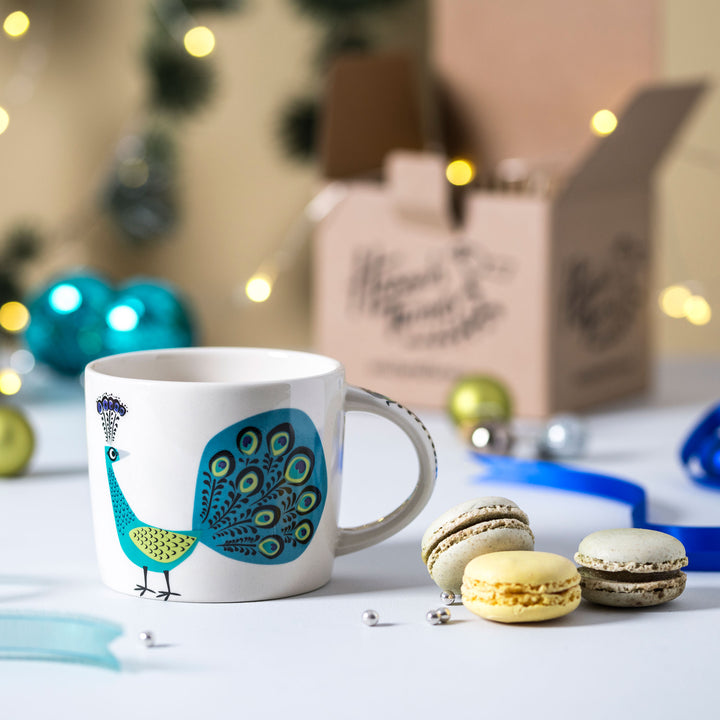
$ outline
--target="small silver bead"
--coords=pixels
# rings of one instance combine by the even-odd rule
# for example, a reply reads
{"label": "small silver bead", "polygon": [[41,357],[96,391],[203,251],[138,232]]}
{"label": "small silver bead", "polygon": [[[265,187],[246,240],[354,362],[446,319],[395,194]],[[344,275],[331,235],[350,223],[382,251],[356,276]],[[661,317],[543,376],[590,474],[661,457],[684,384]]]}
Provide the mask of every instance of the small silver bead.
{"label": "small silver bead", "polygon": [[155,639],[153,633],[150,631],[143,631],[139,633],[138,638],[146,647],[153,647],[155,643]]}
{"label": "small silver bead", "polygon": [[446,607],[442,607],[435,611],[439,617],[442,624],[449,622],[451,618],[451,614],[450,610]]}
{"label": "small silver bead", "polygon": [[432,625],[439,625],[442,621],[438,610],[431,610],[426,613],[426,621]]}
{"label": "small silver bead", "polygon": [[362,614],[362,621],[365,625],[370,626],[374,626],[378,624],[379,620],[379,616],[378,612],[372,609],[367,609]]}
{"label": "small silver bead", "polygon": [[455,601],[456,597],[454,593],[449,591],[441,591],[441,600],[444,605],[452,605]]}

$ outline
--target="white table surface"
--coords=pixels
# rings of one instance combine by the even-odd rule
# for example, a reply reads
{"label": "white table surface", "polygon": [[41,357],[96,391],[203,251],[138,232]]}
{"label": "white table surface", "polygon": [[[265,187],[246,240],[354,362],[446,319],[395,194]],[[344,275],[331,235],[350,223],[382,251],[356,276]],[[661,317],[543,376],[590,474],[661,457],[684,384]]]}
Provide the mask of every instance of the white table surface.
{"label": "white table surface", "polygon": [[[598,529],[629,525],[629,509],[621,503],[543,488],[476,482],[477,468],[441,412],[419,412],[436,440],[440,465],[437,488],[426,510],[400,534],[374,547],[336,560],[332,582],[318,591],[291,599],[241,604],[205,605],[148,601],[117,594],[100,584],[95,564],[87,482],[82,407],[69,391],[61,399],[30,397],[25,408],[37,431],[38,449],[27,477],[0,482],[0,611],[33,610],[91,615],[121,623],[125,634],[111,646],[123,669],[119,672],[58,662],[0,661],[0,717],[6,720],[55,717],[88,718],[211,718],[409,717],[437,719],[460,714],[474,718],[509,717],[715,717],[720,699],[717,683],[717,639],[720,628],[720,573],[689,572],[685,594],[667,605],[641,610],[612,610],[583,603],[573,614],[549,623],[507,626],[484,621],[455,604],[449,625],[431,626],[424,620],[427,610],[440,606],[439,592],[429,578],[419,556],[420,539],[428,523],[453,504],[480,495],[505,495],[528,512],[538,548],[571,557],[583,535]],[[638,481],[648,490],[650,520],[683,524],[720,524],[720,492],[692,486],[677,463],[678,446],[701,412],[720,398],[720,365],[711,363],[666,363],[660,367],[656,392],[588,415],[589,444],[586,455],[574,464]],[[390,509],[408,493],[415,473],[412,452],[392,426],[363,415],[348,419],[342,522],[347,525],[368,521]],[[365,627],[360,614],[370,607],[380,612],[380,626]],[[150,629],[159,645],[148,650],[138,640],[138,632]]]}

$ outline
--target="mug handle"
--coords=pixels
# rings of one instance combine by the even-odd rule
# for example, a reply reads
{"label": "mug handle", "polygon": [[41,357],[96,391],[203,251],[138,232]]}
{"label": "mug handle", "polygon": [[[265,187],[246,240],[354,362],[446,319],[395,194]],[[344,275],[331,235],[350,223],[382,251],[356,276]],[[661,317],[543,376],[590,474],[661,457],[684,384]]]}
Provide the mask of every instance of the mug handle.
{"label": "mug handle", "polygon": [[412,442],[418,458],[419,468],[417,483],[408,498],[399,506],[381,519],[359,526],[347,528],[339,528],[339,536],[336,551],[337,556],[363,549],[384,540],[401,530],[417,516],[427,503],[432,493],[437,473],[437,456],[433,441],[428,431],[416,415],[400,404],[380,394],[346,384],[345,395],[345,412],[360,411],[379,415],[389,420],[402,429]]}

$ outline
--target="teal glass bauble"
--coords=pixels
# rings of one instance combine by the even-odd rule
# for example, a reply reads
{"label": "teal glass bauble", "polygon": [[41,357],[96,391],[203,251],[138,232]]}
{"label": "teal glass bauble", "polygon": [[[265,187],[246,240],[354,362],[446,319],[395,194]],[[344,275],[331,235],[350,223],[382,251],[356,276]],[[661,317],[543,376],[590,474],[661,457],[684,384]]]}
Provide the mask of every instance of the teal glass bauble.
{"label": "teal glass bauble", "polygon": [[106,310],[106,351],[112,353],[188,346],[194,344],[195,334],[189,306],[177,289],[169,284],[152,279],[136,278],[119,287],[113,300]]}
{"label": "teal glass bauble", "polygon": [[78,375],[88,362],[104,354],[105,315],[107,306],[113,299],[114,291],[103,278],[91,273],[79,273],[60,276],[44,286],[26,302],[30,315],[30,322],[25,332],[26,344],[37,360],[45,363],[60,373],[68,375]]}
{"label": "teal glass bauble", "polygon": [[154,279],[136,278],[115,289],[102,277],[88,272],[59,276],[41,288],[27,303],[31,319],[24,336],[29,349],[38,361],[48,365],[59,373],[73,376],[81,373],[87,363],[102,356],[124,352],[188,346],[195,342],[195,332],[189,305],[172,285]]}

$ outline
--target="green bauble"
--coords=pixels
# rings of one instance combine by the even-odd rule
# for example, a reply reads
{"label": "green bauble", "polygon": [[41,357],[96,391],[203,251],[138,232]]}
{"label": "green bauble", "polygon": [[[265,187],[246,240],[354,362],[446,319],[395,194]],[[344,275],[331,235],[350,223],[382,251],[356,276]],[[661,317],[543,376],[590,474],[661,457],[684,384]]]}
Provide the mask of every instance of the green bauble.
{"label": "green bauble", "polygon": [[487,422],[506,422],[512,417],[512,401],[509,393],[503,384],[495,378],[481,375],[469,375],[461,378],[453,385],[448,400],[448,411],[453,422],[460,427],[465,427]]}
{"label": "green bauble", "polygon": [[0,477],[4,477],[18,475],[24,470],[32,455],[34,447],[34,432],[23,414],[15,408],[8,406],[0,405]]}

